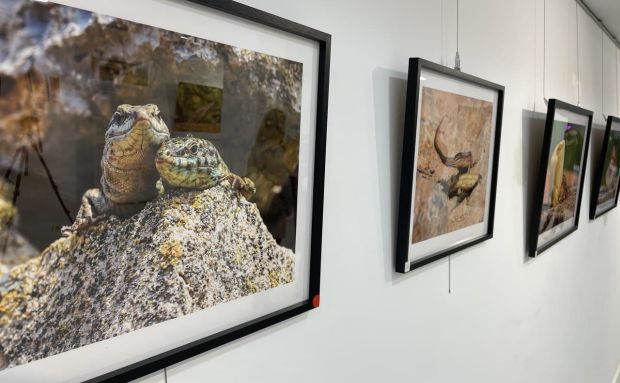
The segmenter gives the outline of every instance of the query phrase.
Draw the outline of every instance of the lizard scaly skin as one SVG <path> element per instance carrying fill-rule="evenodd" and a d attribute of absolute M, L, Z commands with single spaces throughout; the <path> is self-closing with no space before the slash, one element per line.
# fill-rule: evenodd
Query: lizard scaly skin
<path fill-rule="evenodd" d="M 100 219 L 110 214 L 116 215 L 123 218 L 131 215 L 143 207 L 145 203 L 155 198 L 158 193 L 156 185 L 159 176 L 154 164 L 155 155 L 162 142 L 168 140 L 170 136 L 168 128 L 160 115 L 159 108 L 155 105 L 133 106 L 124 104 L 118 107 L 111 120 L 105 135 L 105 143 L 101 163 L 102 172 L 101 183 L 101 189 L 93 189 L 87 190 L 82 198 L 81 206 L 73 226 L 63 228 L 63 234 L 68 234 L 88 227 Z"/>
<path fill-rule="evenodd" d="M 255 191 L 254 183 L 247 177 L 242 178 L 235 174 L 231 173 L 214 145 L 207 140 L 188 136 L 186 137 L 177 137 L 164 142 L 158 151 L 155 162 L 165 188 L 207 189 L 223 183 L 238 191 L 247 198 L 251 197 Z"/>

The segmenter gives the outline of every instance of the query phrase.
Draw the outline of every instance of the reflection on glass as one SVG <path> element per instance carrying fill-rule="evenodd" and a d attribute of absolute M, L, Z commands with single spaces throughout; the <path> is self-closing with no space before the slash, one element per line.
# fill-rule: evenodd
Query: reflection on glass
<path fill-rule="evenodd" d="M 293 281 L 299 150 L 302 64 L 269 55 L 56 4 L 19 0 L 0 1 L 0 217 L 0 368 L 25 363 L 278 286 Z M 45 336 L 25 336 L 35 327 Z"/>
<path fill-rule="evenodd" d="M 618 161 L 620 158 L 620 131 L 612 129 L 610 132 L 610 136 L 606 148 L 604 148 L 605 152 L 604 164 L 600 187 L 597 202 L 600 204 L 614 200 L 616 196 L 620 174 L 620 169 Z"/>
<path fill-rule="evenodd" d="M 545 182 L 545 186 L 539 233 L 545 232 L 574 217 L 581 170 L 585 132 L 585 126 L 566 122 L 554 121 L 551 142 L 551 149 Z"/>
<path fill-rule="evenodd" d="M 178 86 L 176 108 L 175 129 L 181 131 L 213 133 L 220 133 L 221 129 L 221 118 L 223 89 L 215 87 L 181 82 Z"/>

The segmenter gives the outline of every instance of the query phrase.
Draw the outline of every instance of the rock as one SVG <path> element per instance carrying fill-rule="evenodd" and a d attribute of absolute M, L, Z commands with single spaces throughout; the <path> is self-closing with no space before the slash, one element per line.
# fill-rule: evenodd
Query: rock
<path fill-rule="evenodd" d="M 416 243 L 445 233 L 448 222 L 449 209 L 448 208 L 448 197 L 440 184 L 424 177 L 418 173 L 416 180 L 415 202 L 414 209 L 414 222 L 412 234 L 412 243 Z"/>
<path fill-rule="evenodd" d="M 124 221 L 111 217 L 81 234 L 58 240 L 42 252 L 41 256 L 14 268 L 0 280 L 0 354 L 4 354 L 9 367 L 49 356 L 128 332 L 291 282 L 293 278 L 294 256 L 292 251 L 277 244 L 265 226 L 255 205 L 227 189 L 219 186 L 203 191 L 179 191 L 166 194 L 151 202 L 140 212 Z"/>

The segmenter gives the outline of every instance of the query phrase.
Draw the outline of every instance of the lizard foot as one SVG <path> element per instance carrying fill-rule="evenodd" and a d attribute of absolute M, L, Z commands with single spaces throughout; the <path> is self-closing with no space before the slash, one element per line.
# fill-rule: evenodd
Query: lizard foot
<path fill-rule="evenodd" d="M 248 199 L 252 197 L 256 191 L 253 181 L 246 177 L 241 177 L 232 173 L 222 178 L 222 180 L 234 190 L 235 190 Z"/>
<path fill-rule="evenodd" d="M 94 225 L 102 219 L 106 217 L 108 213 L 108 204 L 103 193 L 100 189 L 89 189 L 83 195 L 80 208 L 78 212 L 75 220 L 71 226 L 63 226 L 61 229 L 61 233 L 63 237 L 68 237 L 72 234 L 80 232 Z"/>

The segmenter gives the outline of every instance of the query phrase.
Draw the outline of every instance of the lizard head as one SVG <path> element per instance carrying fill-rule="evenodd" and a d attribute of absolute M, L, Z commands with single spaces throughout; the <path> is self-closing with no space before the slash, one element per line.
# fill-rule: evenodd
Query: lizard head
<path fill-rule="evenodd" d="M 198 187 L 208 185 L 215 182 L 222 176 L 228 173 L 228 169 L 214 145 L 207 140 L 189 136 L 187 137 L 177 137 L 164 142 L 157 152 L 155 163 L 158 171 L 162 178 L 170 185 L 180 187 Z"/>
<path fill-rule="evenodd" d="M 106 142 L 114 142 L 126 144 L 131 146 L 135 149 L 146 149 L 146 146 L 158 146 L 170 136 L 168 128 L 163 119 L 157 106 L 152 104 L 140 106 L 135 106 L 124 104 L 118 106 L 110 121 L 105 136 Z M 141 146 L 138 148 L 134 147 L 137 145 Z"/>

